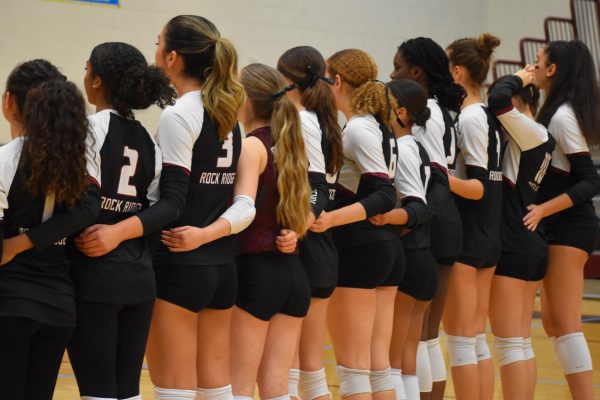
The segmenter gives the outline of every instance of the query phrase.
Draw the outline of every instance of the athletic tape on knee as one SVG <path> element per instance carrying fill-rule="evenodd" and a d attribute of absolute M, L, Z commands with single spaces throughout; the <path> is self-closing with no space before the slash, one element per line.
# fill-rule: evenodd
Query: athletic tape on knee
<path fill-rule="evenodd" d="M 529 360 L 535 358 L 535 355 L 532 344 L 532 339 L 533 338 L 529 337 L 528 338 L 524 338 L 523 343 L 523 351 L 525 359 L 525 360 Z"/>
<path fill-rule="evenodd" d="M 389 391 L 394 390 L 394 386 L 391 375 L 391 368 L 386 368 L 388 369 L 374 371 L 370 371 L 370 379 L 371 389 L 372 393 L 377 393 L 385 391 Z"/>
<path fill-rule="evenodd" d="M 432 379 L 433 382 L 439 382 L 446 381 L 447 377 L 446 365 L 445 361 L 440 344 L 440 338 L 438 337 L 427 341 L 428 350 L 428 354 L 430 362 L 431 367 Z"/>
<path fill-rule="evenodd" d="M 483 333 L 481 334 L 477 334 L 476 339 L 476 350 L 477 358 L 478 362 L 480 362 L 491 358 L 491 352 L 487 343 L 486 335 Z"/>
<path fill-rule="evenodd" d="M 338 365 L 336 369 L 340 383 L 340 394 L 342 398 L 351 395 L 365 393 L 371 393 L 371 388 L 369 376 L 371 371 L 367 370 L 361 370 L 348 368 Z"/>
<path fill-rule="evenodd" d="M 197 388 L 196 393 L 196 400 L 232 400 L 233 398 L 232 385 L 227 385 L 222 387 L 216 388 Z"/>
<path fill-rule="evenodd" d="M 513 337 L 505 338 L 494 336 L 494 345 L 500 367 L 505 366 L 517 362 L 525 360 L 523 349 L 523 337 Z"/>
<path fill-rule="evenodd" d="M 561 366 L 565 375 L 568 375 L 592 370 L 592 361 L 588 345 L 582 332 L 577 332 L 564 335 L 556 338 L 555 347 L 555 353 L 559 363 Z"/>
<path fill-rule="evenodd" d="M 416 371 L 419 383 L 419 388 L 420 392 L 431 392 L 433 384 L 431 368 L 428 352 L 427 343 L 426 341 L 420 341 L 417 348 L 416 359 Z"/>
<path fill-rule="evenodd" d="M 420 395 L 418 377 L 415 375 L 402 375 L 402 378 L 405 389 L 406 395 L 406 400 L 420 400 Z"/>
<path fill-rule="evenodd" d="M 299 388 L 300 370 L 298 369 L 293 368 L 289 370 L 288 379 L 288 390 L 289 394 L 291 397 L 300 398 L 299 392 Z"/>
<path fill-rule="evenodd" d="M 448 335 L 447 338 L 448 351 L 451 367 L 459 367 L 469 365 L 477 365 L 476 341 L 476 337 L 465 337 Z"/>
<path fill-rule="evenodd" d="M 195 399 L 196 392 L 197 391 L 193 390 L 171 389 L 158 387 L 154 386 L 154 400 L 191 400 Z"/>
<path fill-rule="evenodd" d="M 316 371 L 300 371 L 300 388 L 301 398 L 304 400 L 313 400 L 319 397 L 328 395 L 331 400 L 332 396 L 329 390 L 327 383 L 325 368 L 321 369 Z"/>
<path fill-rule="evenodd" d="M 393 382 L 396 395 L 395 400 L 406 400 L 406 394 L 404 385 L 402 377 L 402 369 L 391 368 L 391 372 L 392 382 Z"/>

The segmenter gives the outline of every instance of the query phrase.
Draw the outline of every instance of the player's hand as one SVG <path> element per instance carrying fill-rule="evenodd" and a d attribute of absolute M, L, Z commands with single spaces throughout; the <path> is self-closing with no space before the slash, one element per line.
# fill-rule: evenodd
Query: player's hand
<path fill-rule="evenodd" d="M 379 214 L 369 218 L 369 222 L 374 225 L 379 226 L 387 225 L 388 224 L 387 213 L 383 214 Z"/>
<path fill-rule="evenodd" d="M 330 214 L 324 211 L 322 211 L 318 219 L 311 225 L 309 229 L 310 231 L 319 233 L 324 232 L 331 228 L 333 224 L 333 220 Z"/>
<path fill-rule="evenodd" d="M 1 258 L 0 262 L 0 266 L 4 265 L 11 261 L 18 254 L 15 250 L 14 245 L 13 247 L 10 240 L 14 238 L 11 238 L 7 239 L 3 239 L 3 244 Z"/>
<path fill-rule="evenodd" d="M 523 83 L 523 87 L 525 87 L 529 85 L 533 82 L 534 76 L 534 66 L 532 65 L 527 65 L 525 68 L 515 73 L 514 75 L 520 77 Z"/>
<path fill-rule="evenodd" d="M 292 253 L 296 250 L 298 237 L 296 232 L 292 230 L 288 229 L 281 229 L 280 233 L 276 239 L 276 245 L 278 250 L 283 253 Z"/>
<path fill-rule="evenodd" d="M 87 228 L 75 239 L 75 243 L 78 249 L 84 254 L 90 257 L 97 257 L 102 256 L 114 250 L 122 241 L 120 238 L 119 231 L 112 225 L 96 224 Z"/>
<path fill-rule="evenodd" d="M 182 226 L 162 231 L 161 242 L 172 252 L 184 252 L 193 250 L 208 242 L 206 232 L 204 229 L 198 227 L 188 226 Z"/>
<path fill-rule="evenodd" d="M 528 213 L 523 219 L 525 227 L 531 231 L 535 231 L 539 223 L 545 216 L 545 209 L 543 205 L 532 204 L 527 207 Z"/>

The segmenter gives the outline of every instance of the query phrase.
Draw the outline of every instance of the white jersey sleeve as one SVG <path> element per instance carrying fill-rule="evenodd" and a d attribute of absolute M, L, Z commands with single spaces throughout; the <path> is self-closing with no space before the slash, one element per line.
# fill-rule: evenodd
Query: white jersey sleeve
<path fill-rule="evenodd" d="M 372 116 L 367 116 L 363 117 L 356 117 L 350 120 L 347 124 L 343 134 L 343 144 L 346 155 L 355 162 L 361 174 L 384 174 L 389 177 L 389 172 L 382 149 L 382 135 L 377 122 Z"/>
<path fill-rule="evenodd" d="M 149 201 L 149 205 L 151 206 L 157 202 L 160 197 L 159 186 L 162 168 L 162 153 L 159 146 L 153 139 L 154 144 L 155 156 L 155 175 L 148 188 L 147 197 Z"/>
<path fill-rule="evenodd" d="M 18 168 L 20 158 L 23 144 L 23 137 L 19 137 L 14 139 L 10 142 L 0 147 L 0 221 L 4 220 L 4 211 L 9 208 L 8 199 L 10 189 Z"/>
<path fill-rule="evenodd" d="M 405 136 L 397 139 L 398 153 L 398 157 L 397 168 L 394 180 L 394 184 L 401 200 L 405 198 L 417 198 L 426 203 L 426 190 L 421 177 L 421 167 L 422 161 L 419 155 L 419 151 L 414 141 L 414 138 L 410 136 Z"/>
<path fill-rule="evenodd" d="M 444 137 L 446 130 L 444 119 L 440 106 L 435 99 L 428 99 L 427 105 L 431 112 L 431 116 L 426 122 L 425 127 L 414 125 L 412 127 L 412 132 L 415 138 L 420 142 L 427 152 L 432 163 L 442 167 L 444 171 L 447 169 L 447 159 L 444 147 Z"/>
<path fill-rule="evenodd" d="M 309 163 L 309 172 L 314 172 L 326 174 L 326 168 L 325 161 L 321 145 L 322 136 L 323 134 L 319 125 L 318 118 L 314 112 L 304 110 L 299 113 L 306 150 Z"/>
<path fill-rule="evenodd" d="M 488 156 L 487 152 L 488 146 L 488 132 L 489 128 L 486 115 L 482 108 L 483 104 L 474 104 L 465 108 L 459 116 L 460 128 L 461 133 L 458 141 L 458 145 L 466 166 L 473 166 L 488 170 Z"/>
<path fill-rule="evenodd" d="M 563 104 L 558 109 L 550 121 L 548 129 L 555 139 L 562 152 L 566 155 L 578 153 L 588 153 L 590 150 L 586 140 L 581 131 L 574 112 L 572 108 L 569 104 Z"/>
<path fill-rule="evenodd" d="M 523 152 L 534 148 L 544 143 L 548 140 L 548 133 L 545 127 L 524 115 L 515 108 L 513 108 L 509 111 L 497 116 L 498 119 L 512 138 Z"/>
<path fill-rule="evenodd" d="M 110 123 L 110 114 L 111 110 L 104 110 L 88 116 L 89 128 L 89 133 L 86 142 L 86 151 L 87 167 L 88 173 L 92 179 L 96 181 L 99 187 L 101 187 L 101 156 L 100 152 L 104 144 L 108 131 Z"/>

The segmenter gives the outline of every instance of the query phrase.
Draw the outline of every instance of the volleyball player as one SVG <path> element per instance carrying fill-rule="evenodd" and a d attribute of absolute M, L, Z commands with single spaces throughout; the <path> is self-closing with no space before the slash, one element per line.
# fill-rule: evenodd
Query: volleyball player
<path fill-rule="evenodd" d="M 550 164 L 554 141 L 544 126 L 535 122 L 528 103 L 521 101 L 523 97 L 532 98 L 530 83 L 533 78 L 532 70 L 521 70 L 514 75 L 499 79 L 492 85 L 488 100 L 489 108 L 496 116 L 508 134 L 503 161 L 503 171 L 504 185 L 503 190 L 501 236 L 502 252 L 493 280 L 490 303 L 490 319 L 496 352 L 501 367 L 502 391 L 504 399 L 533 399 L 535 384 L 527 361 L 533 357 L 531 345 L 530 328 L 536 288 L 543 277 L 546 267 L 547 245 L 544 238 L 538 231 L 529 231 L 521 221 L 527 212 L 527 206 L 535 202 L 539 188 Z"/>
<path fill-rule="evenodd" d="M 418 37 L 404 42 L 399 46 L 394 59 L 394 70 L 390 75 L 390 79 L 411 79 L 422 85 L 427 91 L 429 98 L 427 106 L 431 111 L 431 116 L 423 128 L 415 123 L 413 133 L 423 146 L 431 158 L 432 173 L 427 208 L 432 215 L 431 230 L 431 250 L 438 264 L 439 284 L 436 294 L 426 314 L 424 322 L 422 343 L 419 343 L 418 355 L 420 391 L 424 393 L 431 391 L 432 400 L 443 400 L 446 377 L 446 367 L 438 336 L 451 268 L 462 249 L 462 224 L 454 196 L 450 191 L 448 181 L 448 174 L 454 174 L 457 147 L 456 124 L 465 93 L 464 88 L 454 82 L 449 70 L 448 57 L 442 48 L 430 38 Z"/>
<path fill-rule="evenodd" d="M 0 224 L 2 263 L 0 280 L 0 399 L 51 400 L 64 351 L 75 324 L 74 288 L 69 277 L 69 262 L 65 253 L 66 237 L 79 231 L 94 221 L 98 214 L 100 203 L 96 184 L 99 180 L 97 165 L 93 164 L 93 157 L 86 157 L 86 144 L 88 133 L 84 98 L 74 84 L 70 82 L 48 61 L 37 59 L 20 64 L 10 73 L 2 99 L 3 114 L 10 124 L 12 141 L 0 148 Z"/>
<path fill-rule="evenodd" d="M 252 399 L 257 383 L 261 399 L 289 399 L 288 377 L 295 353 L 302 320 L 307 313 L 310 302 L 310 286 L 298 252 L 283 254 L 276 246 L 277 236 L 282 229 L 289 229 L 302 238 L 309 224 L 311 188 L 308 179 L 308 163 L 299 115 L 293 103 L 286 95 L 295 85 L 287 86 L 283 75 L 275 69 L 262 64 L 251 64 L 242 70 L 240 78 L 248 98 L 240 110 L 240 121 L 248 133 L 243 145 L 252 161 L 249 167 L 258 173 L 256 218 L 238 237 L 238 254 L 239 292 L 232 320 L 231 351 L 231 368 L 233 391 L 236 399 Z"/>
<path fill-rule="evenodd" d="M 557 143 L 552 156 L 551 168 L 540 190 L 539 203 L 528 205 L 529 213 L 523 218 L 527 227 L 533 231 L 544 217 L 543 226 L 548 239 L 548 270 L 543 282 L 542 313 L 545 331 L 553 340 L 554 351 L 566 377 L 573 399 L 593 399 L 591 355 L 582 331 L 581 316 L 584 265 L 597 244 L 598 223 L 591 199 L 600 192 L 600 179 L 590 157 L 590 146 L 600 144 L 600 91 L 594 63 L 588 48 L 580 41 L 557 41 L 550 43 L 539 51 L 536 61 L 534 84 L 545 92 L 546 98 L 538 115 L 537 121 L 547 127 Z"/>
<path fill-rule="evenodd" d="M 325 76 L 326 65 L 322 55 L 315 49 L 309 46 L 300 46 L 288 50 L 279 58 L 277 69 L 285 76 L 287 84 L 297 86 L 287 94 L 299 111 L 305 145 L 309 163 L 308 175 L 312 190 L 311 203 L 313 221 L 323 210 L 331 211 L 335 195 L 337 176 L 343 160 L 343 149 L 336 105 L 330 86 L 330 81 Z M 326 316 L 328 301 L 337 283 L 337 251 L 330 231 L 322 233 L 307 232 L 300 244 L 300 256 L 311 285 L 311 303 L 306 318 L 303 320 L 299 343 L 299 353 L 290 372 L 290 395 L 307 400 L 328 400 L 329 394 L 323 361 L 323 347 L 326 330 Z"/>
<path fill-rule="evenodd" d="M 118 235 L 119 223 L 155 203 L 158 198 L 158 187 L 162 163 L 161 154 L 155 142 L 143 126 L 134 119 L 133 109 L 148 109 L 153 103 L 162 106 L 171 103 L 175 95 L 167 77 L 157 69 L 149 66 L 141 52 L 134 47 L 124 43 L 111 42 L 98 45 L 93 49 L 87 62 L 84 83 L 88 101 L 96 107 L 96 113 L 88 117 L 93 138 L 94 152 L 99 154 L 101 163 L 101 210 L 99 218 L 75 240 L 79 250 L 72 253 L 72 273 L 77 295 L 77 326 L 68 347 L 69 356 L 78 384 L 80 395 L 88 399 L 138 399 L 140 376 L 156 291 L 149 237 L 141 237 L 125 241 L 103 256 L 92 257 L 96 254 L 87 250 L 95 246 L 93 232 L 103 227 L 103 235 Z"/>
<path fill-rule="evenodd" d="M 396 80 L 387 84 L 399 107 L 395 110 L 396 120 L 391 123 L 397 140 L 398 162 L 395 178 L 395 185 L 401 206 L 387 213 L 370 218 L 370 222 L 379 226 L 387 224 L 397 225 L 402 238 L 406 261 L 406 272 L 399 285 L 394 308 L 394 327 L 390 355 L 391 366 L 402 373 L 393 375 L 395 381 L 402 380 L 407 400 L 417 400 L 421 398 L 417 372 L 417 349 L 420 340 L 425 312 L 435 294 L 438 283 L 438 273 L 435 260 L 430 250 L 430 215 L 427 210 L 427 202 L 426 197 L 430 182 L 431 170 L 429 157 L 425 149 L 410 132 L 416 126 L 424 127 L 430 116 L 426 90 L 413 80 Z M 396 398 L 400 397 L 398 390 Z"/>
<path fill-rule="evenodd" d="M 467 95 L 463 103 L 459 119 L 460 130 L 458 140 L 459 153 L 457 157 L 457 177 L 449 176 L 450 190 L 460 197 L 458 202 L 463 224 L 463 251 L 452 269 L 443 319 L 445 331 L 448 335 L 448 349 L 457 399 L 489 399 L 493 398 L 494 374 L 491 356 L 485 335 L 491 285 L 495 267 L 500 255 L 499 227 L 500 223 L 502 192 L 501 155 L 501 145 L 498 123 L 483 102 L 481 95 L 481 86 L 487 76 L 493 51 L 500 43 L 499 39 L 489 34 L 484 34 L 476 38 L 460 39 L 449 45 L 447 50 L 451 71 L 455 81 L 466 89 Z"/>
<path fill-rule="evenodd" d="M 396 167 L 397 156 L 395 139 L 388 128 L 396 102 L 384 85 L 375 81 L 378 67 L 368 54 L 358 49 L 346 49 L 336 53 L 327 60 L 327 76 L 334 81 L 333 90 L 338 110 L 342 112 L 348 121 L 343 131 L 344 163 L 340 171 L 334 211 L 322 213 L 310 229 L 315 232 L 323 232 L 335 226 L 333 234 L 339 257 L 339 270 L 338 285 L 330 300 L 327 319 L 336 357 L 341 397 L 355 400 L 372 399 L 391 399 L 395 398 L 389 363 L 389 349 L 392 331 L 394 300 L 404 267 L 402 246 L 392 227 L 376 227 L 365 219 L 391 210 L 397 201 L 392 181 Z"/>

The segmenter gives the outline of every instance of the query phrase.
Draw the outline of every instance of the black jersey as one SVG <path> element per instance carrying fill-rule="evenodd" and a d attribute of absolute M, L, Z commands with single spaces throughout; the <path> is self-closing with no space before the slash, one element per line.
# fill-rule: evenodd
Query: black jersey
<path fill-rule="evenodd" d="M 494 266 L 499 258 L 501 248 L 499 235 L 502 201 L 501 143 L 499 123 L 483 103 L 476 103 L 463 108 L 459 117 L 460 129 L 458 139 L 459 154 L 457 158 L 456 174 L 461 179 L 479 179 L 483 185 L 484 191 L 483 197 L 478 200 L 457 199 L 463 223 L 463 251 L 460 259 L 478 260 L 481 266 Z"/>
<path fill-rule="evenodd" d="M 393 183 L 397 161 L 396 140 L 387 128 L 371 115 L 354 115 L 347 123 L 342 133 L 344 152 L 344 163 L 340 171 L 335 202 L 335 208 L 341 208 L 359 201 L 364 206 L 368 218 L 372 216 L 390 211 L 395 205 L 396 195 Z M 366 220 L 334 228 L 334 237 L 338 250 L 378 241 L 398 239 L 393 227 L 376 227 Z"/>
<path fill-rule="evenodd" d="M 539 256 L 545 256 L 547 252 L 546 242 L 539 230 L 532 232 L 524 226 L 523 218 L 527 213 L 527 206 L 537 203 L 538 190 L 542 183 L 551 162 L 551 155 L 554 148 L 554 140 L 548 133 L 545 127 L 528 118 L 513 107 L 511 99 L 522 87 L 522 80 L 516 76 L 512 76 L 498 84 L 490 94 L 488 101 L 490 109 L 496 116 L 508 134 L 508 139 L 503 158 L 503 166 L 504 188 L 503 193 L 501 235 L 502 251 Z"/>
<path fill-rule="evenodd" d="M 231 202 L 237 166 L 241 151 L 241 133 L 237 126 L 223 141 L 219 138 L 217 128 L 203 106 L 200 91 L 192 91 L 179 98 L 174 106 L 167 107 L 161 116 L 158 131 L 158 138 L 162 153 L 164 165 L 181 167 L 189 176 L 185 205 L 182 216 L 169 227 L 189 226 L 205 227 L 217 220 L 226 210 Z M 234 260 L 233 236 L 226 236 L 188 252 L 172 253 L 162 244 L 157 249 L 156 262 L 162 264 L 191 265 L 217 265 L 226 263 Z"/>
<path fill-rule="evenodd" d="M 407 135 L 397 139 L 398 157 L 398 165 L 394 181 L 394 185 L 397 191 L 401 207 L 405 209 L 408 214 L 408 220 L 405 227 L 412 230 L 402 238 L 403 244 L 405 250 L 425 249 L 430 247 L 430 227 L 427 209 L 427 196 L 431 175 L 431 168 L 428 154 L 420 142 L 413 135 Z"/>
<path fill-rule="evenodd" d="M 27 171 L 26 166 L 19 166 L 24 138 L 20 137 L 0 148 L 0 238 L 9 238 L 25 232 L 37 232 L 30 237 L 36 248 L 18 254 L 13 260 L 0 268 L 0 316 L 20 317 L 29 318 L 45 324 L 60 326 L 75 326 L 74 290 L 69 274 L 70 264 L 66 255 L 66 237 L 90 225 L 98 214 L 99 200 L 95 192 L 95 202 L 78 210 L 80 202 L 73 209 L 57 204 L 53 194 L 33 196 L 26 187 Z M 97 172 L 97 167 L 90 168 L 88 163 L 88 172 L 93 180 L 99 180 L 99 176 L 93 174 Z M 49 224 L 42 228 L 41 224 L 45 221 Z"/>
<path fill-rule="evenodd" d="M 553 222 L 571 223 L 575 221 L 590 221 L 596 219 L 594 208 L 591 199 L 600 192 L 600 179 L 593 164 L 588 144 L 580 129 L 573 109 L 570 104 L 566 103 L 559 107 L 549 123 L 548 130 L 555 140 L 557 144 L 552 155 L 551 167 L 548 174 L 541 187 L 539 202 L 543 202 L 565 193 L 569 196 L 573 203 L 573 206 L 547 218 L 545 222 Z"/>
<path fill-rule="evenodd" d="M 101 209 L 97 224 L 115 224 L 138 213 L 158 200 L 158 187 L 162 162 L 160 150 L 146 129 L 138 121 L 122 118 L 115 110 L 104 110 L 88 117 L 91 131 L 94 136 L 94 147 L 100 156 L 101 174 Z M 139 303 L 153 299 L 156 294 L 154 274 L 152 267 L 150 243 L 148 237 L 140 237 L 123 242 L 109 254 L 99 257 L 88 257 L 72 248 L 72 276 L 77 289 L 77 297 L 84 301 L 123 304 Z"/>
<path fill-rule="evenodd" d="M 311 202 L 313 212 L 317 218 L 322 210 L 330 211 L 333 207 L 336 190 L 336 183 L 338 174 L 331 175 L 326 172 L 327 165 L 331 162 L 332 152 L 318 115 L 310 111 L 304 110 L 299 113 L 303 131 L 303 136 L 309 162 L 308 176 L 312 191 Z M 338 256 L 331 232 L 316 233 L 308 231 L 300 243 L 300 255 L 312 287 L 334 287 L 337 283 L 337 272 Z"/>

